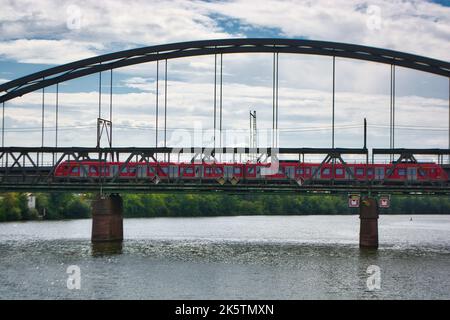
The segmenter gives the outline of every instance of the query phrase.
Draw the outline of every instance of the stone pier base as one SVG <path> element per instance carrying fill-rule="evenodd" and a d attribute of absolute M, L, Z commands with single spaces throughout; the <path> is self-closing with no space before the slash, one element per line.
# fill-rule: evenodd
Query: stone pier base
<path fill-rule="evenodd" d="M 100 197 L 93 201 L 92 206 L 92 230 L 91 241 L 94 242 L 119 241 L 123 241 L 123 202 L 120 195 L 110 195 L 108 196 Z"/>
<path fill-rule="evenodd" d="M 359 242 L 360 244 L 360 248 L 367 248 L 378 249 L 378 215 L 379 217 L 378 209 L 378 205 L 376 199 L 367 197 L 363 198 L 360 204 L 360 238 Z"/>

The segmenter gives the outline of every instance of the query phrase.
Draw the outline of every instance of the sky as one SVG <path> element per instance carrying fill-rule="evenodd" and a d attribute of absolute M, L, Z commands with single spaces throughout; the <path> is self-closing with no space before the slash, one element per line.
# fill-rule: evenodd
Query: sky
<path fill-rule="evenodd" d="M 306 39 L 351 43 L 391 49 L 430 57 L 450 61 L 450 1 L 384 0 L 363 1 L 359 0 L 273 1 L 232 0 L 228 1 L 174 0 L 169 1 L 111 0 L 102 2 L 53 0 L 0 0 L 0 83 L 57 65 L 102 54 L 139 47 L 194 40 L 257 37 Z M 308 55 L 279 54 L 279 147 L 331 147 L 332 58 Z M 368 120 L 368 148 L 389 147 L 389 116 L 390 66 L 381 64 L 336 58 L 336 147 L 363 147 L 363 118 Z M 260 147 L 271 145 L 267 132 L 272 126 L 272 55 L 264 53 L 230 54 L 223 56 L 223 110 L 224 146 L 249 146 L 249 111 L 257 110 L 258 143 Z M 169 60 L 167 85 L 167 146 L 212 145 L 214 87 L 214 55 Z M 447 148 L 449 120 L 449 78 L 396 67 L 396 147 Z M 155 146 L 156 63 L 152 62 L 113 70 L 113 146 Z M 96 74 L 59 84 L 58 146 L 95 146 L 100 75 Z M 42 92 L 34 92 L 7 102 L 5 106 L 5 146 L 41 146 Z M 45 119 L 44 146 L 55 146 L 56 96 L 54 86 L 45 89 Z M 109 118 L 110 74 L 102 73 L 102 117 Z M 159 146 L 163 145 L 164 112 L 159 110 Z M 164 66 L 160 63 L 160 107 L 164 99 Z M 194 130 L 204 130 L 199 139 L 193 134 Z"/>

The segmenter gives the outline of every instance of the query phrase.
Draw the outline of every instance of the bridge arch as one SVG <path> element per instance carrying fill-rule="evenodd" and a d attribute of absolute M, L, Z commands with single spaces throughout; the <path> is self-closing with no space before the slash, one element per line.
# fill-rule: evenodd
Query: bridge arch
<path fill-rule="evenodd" d="M 0 104 L 31 92 L 69 80 L 104 71 L 147 62 L 186 57 L 219 54 L 244 53 L 286 53 L 320 55 L 347 58 L 368 61 L 404 67 L 450 78 L 450 62 L 430 58 L 392 50 L 359 45 L 333 42 L 297 39 L 265 38 L 246 38 L 242 39 L 227 39 L 194 41 L 151 46 L 111 53 L 77 61 L 43 70 L 5 83 L 0 84 Z"/>

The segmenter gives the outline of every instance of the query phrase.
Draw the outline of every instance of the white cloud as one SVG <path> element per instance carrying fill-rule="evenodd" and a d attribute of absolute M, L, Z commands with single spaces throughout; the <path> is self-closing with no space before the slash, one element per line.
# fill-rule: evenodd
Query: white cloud
<path fill-rule="evenodd" d="M 450 8 L 426 1 L 401 1 L 373 0 L 369 2 L 357 0 L 334 1 L 336 0 L 304 1 L 289 0 L 285 1 L 268 0 L 264 1 L 248 0 L 234 0 L 223 2 L 209 2 L 204 5 L 212 11 L 219 12 L 226 16 L 238 19 L 245 23 L 262 27 L 279 28 L 286 37 L 307 37 L 312 39 L 354 43 L 388 48 L 430 56 L 446 60 L 450 59 Z M 370 27 L 371 19 L 379 20 L 379 25 L 374 28 Z M 370 11 L 368 5 L 375 6 L 380 10 Z"/>
<path fill-rule="evenodd" d="M 90 57 L 95 56 L 97 51 L 102 49 L 102 45 L 97 43 L 78 42 L 69 40 L 53 40 L 31 39 L 21 39 L 17 40 L 0 42 L 0 57 L 24 63 L 62 64 Z"/>
<path fill-rule="evenodd" d="M 114 51 L 139 46 L 199 39 L 223 38 L 231 36 L 217 26 L 213 19 L 209 17 L 209 12 L 198 5 L 196 1 L 177 0 L 173 1 L 143 1 L 139 0 L 129 1 L 112 0 L 103 2 L 99 5 L 91 1 L 49 0 L 34 1 L 24 0 L 11 1 L 1 0 L 0 5 L 2 9 L 0 13 L 0 40 L 4 42 L 11 41 L 0 53 L 21 62 L 33 62 L 58 63 L 62 60 L 66 62 L 83 58 L 87 55 L 94 55 L 107 51 Z M 53 55 L 40 49 L 47 45 L 48 51 L 56 51 Z M 48 44 L 40 40 L 53 41 Z"/>
<path fill-rule="evenodd" d="M 91 48 L 93 43 L 100 45 L 94 51 L 98 53 L 148 45 L 191 40 L 245 36 L 245 34 L 233 34 L 222 28 L 227 26 L 226 18 L 237 20 L 243 25 L 254 27 L 279 29 L 285 37 L 305 37 L 313 39 L 355 43 L 383 47 L 430 56 L 446 60 L 450 58 L 450 8 L 426 1 L 415 0 L 405 1 L 373 0 L 369 2 L 358 0 L 335 1 L 331 0 L 308 1 L 290 0 L 235 0 L 216 2 L 193 0 L 150 1 L 138 0 L 129 1 L 111 0 L 99 5 L 92 1 L 48 0 L 37 1 L 23 0 L 11 1 L 1 0 L 0 25 L 0 40 L 5 41 L 23 39 L 70 40 L 62 44 L 69 55 L 76 56 L 76 51 L 70 55 L 73 45 L 83 53 Z M 28 61 L 37 61 L 29 56 L 33 54 L 28 52 Z M 69 28 L 75 20 L 77 28 Z M 80 10 L 73 10 L 73 5 Z M 20 46 L 16 53 L 20 54 Z M 373 6 L 379 10 L 372 10 Z M 49 58 L 50 63 L 55 61 Z"/>

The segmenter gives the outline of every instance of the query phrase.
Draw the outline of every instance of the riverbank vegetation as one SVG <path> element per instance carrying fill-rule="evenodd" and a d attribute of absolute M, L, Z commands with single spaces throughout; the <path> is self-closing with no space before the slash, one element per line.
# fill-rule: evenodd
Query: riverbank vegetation
<path fill-rule="evenodd" d="M 347 208 L 347 195 L 278 195 L 274 194 L 260 195 L 186 194 L 124 194 L 124 217 L 186 217 L 240 215 L 298 215 L 321 214 L 357 214 L 357 209 Z M 0 197 L 0 221 L 12 221 L 44 219 L 48 220 L 90 218 L 90 202 L 95 198 L 92 194 L 46 193 L 35 194 L 35 203 L 29 206 L 29 195 L 22 193 L 2 193 Z M 393 196 L 390 209 L 383 209 L 382 213 L 401 214 L 450 214 L 450 198 L 442 197 L 419 197 Z"/>

